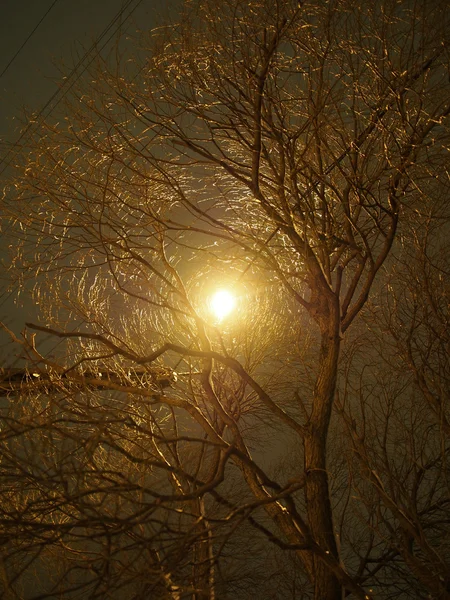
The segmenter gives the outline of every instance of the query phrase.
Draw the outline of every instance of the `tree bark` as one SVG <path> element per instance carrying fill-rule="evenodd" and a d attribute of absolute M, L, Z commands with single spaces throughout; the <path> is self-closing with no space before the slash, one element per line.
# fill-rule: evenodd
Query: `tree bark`
<path fill-rule="evenodd" d="M 193 558 L 194 562 L 193 567 L 193 582 L 194 592 L 192 600 L 215 600 L 214 559 L 212 533 L 203 519 L 198 525 L 200 536 L 194 545 L 194 549 Z M 195 500 L 195 508 L 199 515 L 204 515 L 203 503 L 203 499 Z"/>
<path fill-rule="evenodd" d="M 334 294 L 330 294 L 326 307 L 326 314 L 316 315 L 321 331 L 321 341 L 318 373 L 314 391 L 312 409 L 308 431 L 304 441 L 304 453 L 306 480 L 306 495 L 308 522 L 313 539 L 323 550 L 339 559 L 333 524 L 326 459 L 327 439 L 332 407 L 335 395 L 340 347 L 340 323 L 339 302 Z M 314 599 L 319 600 L 341 600 L 342 596 L 341 585 L 335 576 L 316 554 L 313 558 L 314 576 Z"/>

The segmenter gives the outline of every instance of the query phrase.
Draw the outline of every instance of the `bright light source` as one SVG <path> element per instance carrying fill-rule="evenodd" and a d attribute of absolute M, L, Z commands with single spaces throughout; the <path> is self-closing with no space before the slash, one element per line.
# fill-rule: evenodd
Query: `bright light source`
<path fill-rule="evenodd" d="M 229 291 L 221 289 L 223 290 L 219 290 L 212 296 L 210 304 L 212 312 L 215 314 L 219 321 L 226 317 L 234 308 L 236 304 L 236 299 Z"/>

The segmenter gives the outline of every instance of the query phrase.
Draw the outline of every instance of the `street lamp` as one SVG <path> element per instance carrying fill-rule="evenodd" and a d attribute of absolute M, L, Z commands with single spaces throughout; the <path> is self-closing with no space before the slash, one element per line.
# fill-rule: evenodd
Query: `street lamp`
<path fill-rule="evenodd" d="M 218 320 L 221 321 L 232 312 L 236 305 L 236 299 L 234 295 L 229 291 L 225 289 L 220 289 L 213 294 L 210 301 L 210 308 Z"/>

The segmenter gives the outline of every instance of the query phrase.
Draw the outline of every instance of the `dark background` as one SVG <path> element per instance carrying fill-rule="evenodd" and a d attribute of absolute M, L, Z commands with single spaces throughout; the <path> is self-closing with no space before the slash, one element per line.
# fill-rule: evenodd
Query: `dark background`
<path fill-rule="evenodd" d="M 74 66 L 85 56 L 84 62 L 79 67 L 74 77 L 82 76 L 83 66 L 94 58 L 99 49 L 104 56 L 111 49 L 112 43 L 120 32 L 125 33 L 154 27 L 169 16 L 171 3 L 161 0 L 0 0 L 0 190 L 2 194 L 10 169 L 8 165 L 13 164 L 21 142 L 26 140 L 28 119 L 31 114 L 43 118 L 51 113 L 52 108 L 69 86 L 61 87 L 63 74 L 70 75 Z M 9 284 L 7 271 L 9 260 L 6 236 L 8 225 L 0 214 L 1 237 L 0 242 L 0 320 L 19 335 L 26 321 L 35 318 L 35 311 L 29 298 L 23 296 L 16 298 L 17 286 Z M 0 334 L 0 366 L 10 366 L 16 362 L 18 355 L 7 334 L 2 330 Z"/>
<path fill-rule="evenodd" d="M 0 74 L 2 72 L 37 25 L 43 19 L 35 31 L 0 79 L 0 136 L 3 159 L 5 142 L 14 142 L 20 133 L 20 115 L 24 107 L 35 110 L 42 108 L 56 90 L 60 78 L 59 67 L 69 71 L 78 59 L 78 54 L 89 48 L 123 8 L 121 20 L 123 28 L 132 31 L 140 27 L 145 28 L 154 26 L 169 13 L 168 3 L 163 0 L 56 0 L 7 0 L 0 0 Z M 118 19 L 110 32 L 120 23 Z"/>

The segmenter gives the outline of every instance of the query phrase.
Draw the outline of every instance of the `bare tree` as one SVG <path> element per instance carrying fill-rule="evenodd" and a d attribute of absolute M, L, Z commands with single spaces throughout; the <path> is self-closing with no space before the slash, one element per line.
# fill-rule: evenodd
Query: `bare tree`
<path fill-rule="evenodd" d="M 257 557 L 238 560 L 263 573 L 262 552 L 280 564 L 279 579 L 290 577 L 292 596 L 336 600 L 348 595 L 363 599 L 415 593 L 416 587 L 440 598 L 449 598 L 448 580 L 441 579 L 449 554 L 434 528 L 432 543 L 421 534 L 436 492 L 442 502 L 445 486 L 445 449 L 420 463 L 417 454 L 438 443 L 422 432 L 431 413 L 443 420 L 443 408 L 433 399 L 421 423 L 403 421 L 416 473 L 401 468 L 392 429 L 407 409 L 406 394 L 387 378 L 377 378 L 381 360 L 360 331 L 371 329 L 360 313 L 397 263 L 407 216 L 419 212 L 448 191 L 447 153 L 449 138 L 448 17 L 444 2 L 318 2 L 229 1 L 187 3 L 178 23 L 142 35 L 132 48 L 123 43 L 120 64 L 100 63 L 70 96 L 59 118 L 43 124 L 23 152 L 23 163 L 4 200 L 12 220 L 17 252 L 12 268 L 26 294 L 30 284 L 41 311 L 41 323 L 29 324 L 21 342 L 31 368 L 5 406 L 4 472 L 11 482 L 11 496 L 2 510 L 8 548 L 4 587 L 11 595 L 53 553 L 61 557 L 61 570 L 37 598 L 89 589 L 90 597 L 113 597 L 116 592 L 147 598 L 153 585 L 173 596 L 213 599 L 233 571 L 232 550 L 239 547 L 239 533 L 252 539 Z M 238 311 L 217 325 L 208 314 L 206 299 L 219 281 L 239 296 Z M 395 485 L 414 478 L 408 491 L 418 497 L 407 513 Z M 409 363 L 424 397 L 431 384 L 412 353 Z M 44 332 L 61 342 L 50 354 L 38 342 Z M 353 360 L 362 346 L 368 357 L 357 384 L 361 361 Z M 256 597 L 253 591 L 233 589 L 233 597 Z M 431 578 L 424 573 L 430 560 L 436 569 Z M 419 541 L 422 554 L 418 559 L 411 546 Z M 379 398 L 378 409 L 370 408 L 370 397 Z M 391 286 L 392 293 L 400 304 L 403 297 Z"/>

